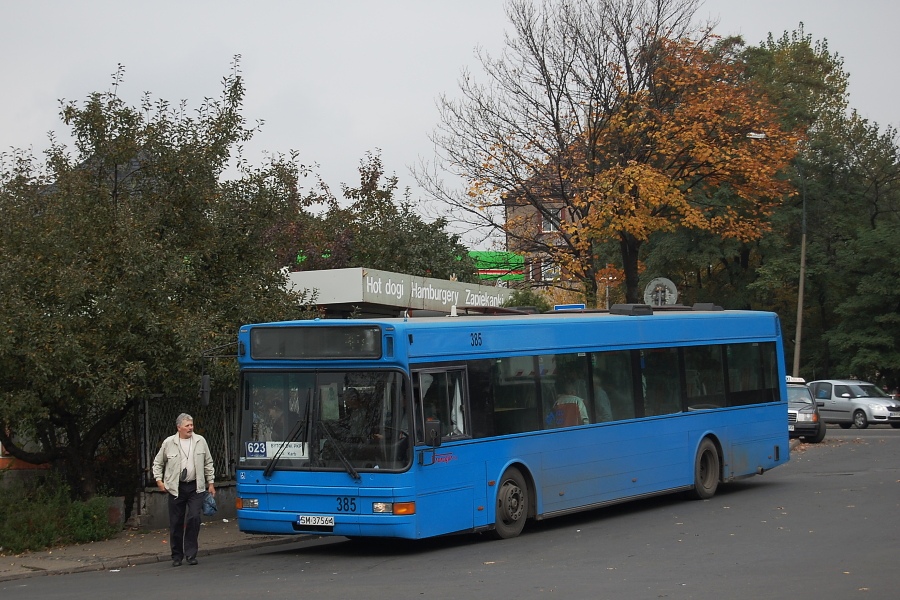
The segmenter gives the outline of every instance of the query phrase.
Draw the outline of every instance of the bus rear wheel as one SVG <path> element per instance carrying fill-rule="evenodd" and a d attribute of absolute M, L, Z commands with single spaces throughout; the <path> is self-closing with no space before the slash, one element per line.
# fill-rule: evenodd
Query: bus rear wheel
<path fill-rule="evenodd" d="M 498 489 L 496 506 L 495 527 L 494 534 L 501 539 L 506 539 L 518 536 L 522 531 L 527 520 L 529 500 L 527 483 L 518 468 L 510 467 L 503 475 Z"/>
<path fill-rule="evenodd" d="M 709 499 L 715 494 L 719 482 L 720 472 L 720 462 L 718 453 L 714 443 L 706 437 L 701 443 L 695 459 L 693 490 L 691 492 L 692 497 L 699 499 Z"/>

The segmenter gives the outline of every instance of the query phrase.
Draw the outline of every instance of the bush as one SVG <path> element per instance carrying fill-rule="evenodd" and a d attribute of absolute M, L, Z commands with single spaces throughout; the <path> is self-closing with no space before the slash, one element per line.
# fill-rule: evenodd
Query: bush
<path fill-rule="evenodd" d="M 546 296 L 542 295 L 541 293 L 530 288 L 517 288 L 503 305 L 505 307 L 523 307 L 528 306 L 536 308 L 540 312 L 548 312 L 552 308 Z"/>
<path fill-rule="evenodd" d="M 56 546 L 84 543 L 110 538 L 120 530 L 119 523 L 111 523 L 108 514 L 109 500 L 104 497 L 96 497 L 84 502 L 71 500 L 67 486 L 54 477 L 48 477 L 36 483 L 7 482 L 0 496 L 0 554 L 16 554 L 26 551 L 40 550 Z"/>

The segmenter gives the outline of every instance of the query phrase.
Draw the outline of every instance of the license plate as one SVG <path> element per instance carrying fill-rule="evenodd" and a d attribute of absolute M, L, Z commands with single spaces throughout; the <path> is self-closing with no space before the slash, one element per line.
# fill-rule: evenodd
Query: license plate
<path fill-rule="evenodd" d="M 789 425 L 788 428 L 789 432 L 791 432 L 795 430 L 795 426 L 793 425 Z"/>
<path fill-rule="evenodd" d="M 334 526 L 334 516 L 303 515 L 299 515 L 297 522 L 300 526 Z"/>
<path fill-rule="evenodd" d="M 890 412 L 889 415 L 890 418 L 900 418 L 900 412 Z"/>

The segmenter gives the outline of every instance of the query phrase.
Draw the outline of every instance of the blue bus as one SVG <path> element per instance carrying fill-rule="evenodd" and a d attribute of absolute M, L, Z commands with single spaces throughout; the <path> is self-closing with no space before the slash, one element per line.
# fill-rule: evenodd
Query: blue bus
<path fill-rule="evenodd" d="M 719 484 L 766 471 L 789 460 L 784 360 L 779 319 L 774 313 L 724 310 L 710 305 L 659 308 L 642 305 L 617 305 L 607 312 L 571 311 L 556 313 L 278 322 L 243 326 L 238 337 L 241 421 L 237 477 L 237 514 L 241 532 L 265 534 L 309 534 L 416 539 L 461 532 L 489 532 L 502 539 L 518 536 L 528 519 L 543 519 L 665 493 L 683 492 L 700 499 L 712 497 Z"/>

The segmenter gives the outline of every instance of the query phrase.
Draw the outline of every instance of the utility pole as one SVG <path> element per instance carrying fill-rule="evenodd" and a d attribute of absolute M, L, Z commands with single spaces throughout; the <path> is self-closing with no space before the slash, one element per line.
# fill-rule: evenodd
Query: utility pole
<path fill-rule="evenodd" d="M 801 241 L 801 252 L 796 325 L 792 375 L 795 377 L 799 377 L 799 371 L 801 348 L 803 311 L 806 262 L 806 252 L 807 230 L 805 180 L 804 182 L 802 172 L 800 172 L 801 182 L 802 208 Z"/>

